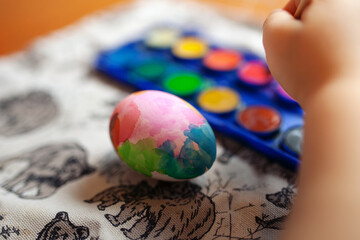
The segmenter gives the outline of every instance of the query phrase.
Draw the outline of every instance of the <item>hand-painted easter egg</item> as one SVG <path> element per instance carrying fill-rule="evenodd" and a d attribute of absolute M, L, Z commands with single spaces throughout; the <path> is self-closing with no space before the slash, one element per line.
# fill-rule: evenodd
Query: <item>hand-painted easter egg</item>
<path fill-rule="evenodd" d="M 216 156 L 216 143 L 214 134 L 206 119 L 192 106 L 188 103 L 180 98 L 168 93 L 159 91 L 148 90 L 134 93 L 128 96 L 117 105 L 111 117 L 110 126 L 110 135 L 114 147 L 121 159 L 128 165 L 135 170 L 147 176 L 163 180 L 184 180 L 194 178 L 203 174 L 212 166 Z"/>

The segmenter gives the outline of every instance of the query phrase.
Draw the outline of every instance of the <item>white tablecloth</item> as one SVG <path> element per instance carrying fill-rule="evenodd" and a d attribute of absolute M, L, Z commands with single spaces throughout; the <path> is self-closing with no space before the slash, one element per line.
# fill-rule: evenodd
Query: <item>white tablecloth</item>
<path fill-rule="evenodd" d="M 108 133 L 109 118 L 116 103 L 134 90 L 114 83 L 93 71 L 92 64 L 96 55 L 100 51 L 139 37 L 147 29 L 157 24 L 166 22 L 176 26 L 190 26 L 201 31 L 211 41 L 234 47 L 246 47 L 264 56 L 261 40 L 261 30 L 251 28 L 225 18 L 204 6 L 184 1 L 157 1 L 143 0 L 126 7 L 115 7 L 90 16 L 68 27 L 36 41 L 24 51 L 0 59 L 0 239 L 206 239 L 276 239 L 296 193 L 295 174 L 270 161 L 263 156 L 224 136 L 217 134 L 217 159 L 212 168 L 204 175 L 188 182 L 167 183 L 149 179 L 133 171 L 118 159 L 114 151 Z"/>

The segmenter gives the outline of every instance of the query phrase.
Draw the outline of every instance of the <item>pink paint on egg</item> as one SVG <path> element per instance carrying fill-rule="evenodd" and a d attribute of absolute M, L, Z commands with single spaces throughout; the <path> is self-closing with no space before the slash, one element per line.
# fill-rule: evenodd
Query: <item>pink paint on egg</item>
<path fill-rule="evenodd" d="M 114 132 L 111 133 L 111 138 L 113 143 L 115 147 L 127 140 L 133 133 L 134 130 L 136 126 L 136 124 L 140 116 L 140 112 L 137 106 L 134 102 L 130 100 L 131 101 L 124 101 L 119 104 L 116 108 L 118 110 L 123 110 L 121 111 L 116 111 L 121 113 L 116 116 L 120 120 L 118 121 L 113 121 L 111 124 L 115 126 L 113 126 Z M 110 118 L 113 119 L 113 116 Z"/>
<path fill-rule="evenodd" d="M 176 147 L 174 150 L 175 155 L 178 155 L 182 146 L 187 138 L 185 135 L 179 135 L 179 133 L 189 129 L 189 125 L 199 126 L 204 123 L 204 119 L 200 113 L 193 107 L 189 104 L 181 99 L 165 92 L 155 91 L 142 91 L 131 95 L 123 100 L 116 110 L 122 114 L 117 117 L 124 124 L 119 127 L 120 135 L 121 137 L 114 142 L 121 143 L 126 140 L 134 144 L 143 139 L 150 137 L 156 141 L 157 146 L 161 146 L 165 141 L 169 140 L 176 143 Z M 141 121 L 138 122 L 139 118 L 141 112 Z"/>

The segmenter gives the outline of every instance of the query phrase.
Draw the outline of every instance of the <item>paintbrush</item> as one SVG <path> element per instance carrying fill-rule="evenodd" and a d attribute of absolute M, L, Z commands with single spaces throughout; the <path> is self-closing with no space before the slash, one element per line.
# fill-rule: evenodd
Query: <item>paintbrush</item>
<path fill-rule="evenodd" d="M 302 13 L 306 7 L 310 2 L 310 0 L 301 0 L 295 12 L 294 17 L 297 19 L 299 19 Z"/>

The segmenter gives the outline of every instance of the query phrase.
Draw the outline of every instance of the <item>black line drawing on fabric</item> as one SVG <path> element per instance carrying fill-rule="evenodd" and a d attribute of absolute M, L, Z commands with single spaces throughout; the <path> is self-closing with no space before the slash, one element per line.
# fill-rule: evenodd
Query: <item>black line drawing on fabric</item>
<path fill-rule="evenodd" d="M 19 229 L 15 227 L 11 227 L 7 225 L 3 226 L 2 226 L 0 230 L 0 237 L 3 239 L 8 239 L 14 235 L 18 236 L 20 235 L 20 231 Z"/>
<path fill-rule="evenodd" d="M 235 173 L 228 173 L 228 176 L 226 180 L 223 179 L 218 169 L 217 168 L 214 172 L 215 179 L 208 179 L 208 183 L 204 187 L 206 194 L 210 196 L 211 200 L 221 195 L 225 196 L 227 201 L 227 210 L 223 211 L 216 211 L 215 213 L 217 218 L 220 218 L 220 222 L 216 222 L 217 227 L 215 231 L 213 239 L 221 238 L 230 239 L 243 239 L 245 238 L 236 237 L 233 231 L 232 227 L 233 215 L 237 212 L 243 209 L 254 207 L 254 205 L 250 203 L 237 209 L 233 209 L 232 202 L 233 204 L 233 197 L 232 191 L 229 185 L 236 175 Z M 215 189 L 212 193 L 211 190 L 213 188 Z"/>
<path fill-rule="evenodd" d="M 19 64 L 24 68 L 35 71 L 39 68 L 44 66 L 48 66 L 49 60 L 42 51 L 44 51 L 42 44 L 35 43 L 35 44 L 29 46 L 28 50 L 24 52 L 24 55 L 19 60 Z"/>
<path fill-rule="evenodd" d="M 241 187 L 229 188 L 229 185 L 234 178 L 236 177 L 236 173 L 227 173 L 227 180 L 224 180 L 221 175 L 218 169 L 217 168 L 214 172 L 214 176 L 216 176 L 212 179 L 208 179 L 207 185 L 203 186 L 205 190 L 206 194 L 213 198 L 221 194 L 226 193 L 224 194 L 229 194 L 232 192 L 255 191 L 258 188 L 262 188 L 267 186 L 266 183 L 259 184 L 253 185 L 243 184 Z M 210 188 L 214 188 L 216 189 L 212 192 L 211 192 Z"/>
<path fill-rule="evenodd" d="M 286 216 L 283 216 L 278 218 L 267 220 L 267 219 L 269 216 L 265 214 L 264 214 L 260 217 L 255 217 L 255 220 L 258 225 L 257 226 L 255 230 L 253 230 L 250 228 L 247 229 L 249 237 L 242 237 L 240 238 L 236 237 L 232 237 L 228 239 L 247 240 L 259 240 L 263 238 L 259 237 L 254 237 L 255 234 L 267 229 L 281 230 L 282 228 L 282 224 L 284 223 Z"/>
<path fill-rule="evenodd" d="M 253 238 L 253 234 L 250 238 L 236 236 L 237 234 L 233 231 L 232 226 L 233 228 L 233 219 L 235 214 L 236 216 L 237 212 L 238 212 L 248 208 L 252 208 L 256 206 L 251 203 L 248 203 L 248 204 L 238 208 L 232 210 L 233 195 L 230 193 L 228 197 L 228 210 L 224 211 L 216 212 L 216 215 L 224 215 L 226 216 L 220 218 L 220 222 L 217 227 L 213 239 L 223 238 L 228 239 L 239 239 L 243 240 L 250 239 L 256 239 L 258 238 Z M 226 231 L 224 231 L 224 224 L 226 227 Z M 226 219 L 226 224 L 225 222 Z"/>
<path fill-rule="evenodd" d="M 8 137 L 26 133 L 36 129 L 45 125 L 52 121 L 57 115 L 58 110 L 57 106 L 52 97 L 49 93 L 42 91 L 32 91 L 22 95 L 13 96 L 5 99 L 0 100 L 0 134 Z"/>
<path fill-rule="evenodd" d="M 189 182 L 159 182 L 153 187 L 149 185 L 145 180 L 137 185 L 111 187 L 97 194 L 85 202 L 92 203 L 99 202 L 98 209 L 103 212 L 107 207 L 122 202 L 118 215 L 105 214 L 106 219 L 115 227 L 120 226 L 120 229 L 125 236 L 130 239 L 201 239 L 211 228 L 214 222 L 215 216 L 215 204 L 209 197 L 200 192 L 201 188 L 198 186 Z"/>
<path fill-rule="evenodd" d="M 131 168 L 123 161 L 119 157 L 114 150 L 107 152 L 99 161 L 98 164 L 98 171 L 100 176 L 105 178 L 107 183 L 111 185 L 124 185 L 129 186 L 140 182 L 146 180 L 149 182 L 157 182 L 156 180 L 150 179 L 142 174 L 137 172 Z"/>
<path fill-rule="evenodd" d="M 120 96 L 115 99 L 108 100 L 103 102 L 101 112 L 97 111 L 98 112 L 94 112 L 90 115 L 90 119 L 94 120 L 95 121 L 100 121 L 109 120 L 109 116 L 110 116 L 114 109 L 121 99 L 121 96 Z"/>
<path fill-rule="evenodd" d="M 236 177 L 236 173 L 226 173 L 226 177 L 223 177 L 219 170 L 217 168 L 213 173 L 212 177 L 204 187 L 204 192 L 216 203 L 222 202 L 221 206 L 216 205 L 216 209 L 222 209 L 216 211 L 216 217 L 212 233 L 213 235 L 212 239 L 227 239 L 248 240 L 261 239 L 267 233 L 263 231 L 270 229 L 274 230 L 278 230 L 282 229 L 279 227 L 283 220 L 284 216 L 278 217 L 274 217 L 274 219 L 268 219 L 269 215 L 262 214 L 260 218 L 254 214 L 266 211 L 267 206 L 263 201 L 253 202 L 252 200 L 244 201 L 241 194 L 244 192 L 252 192 L 266 187 L 267 183 L 248 184 L 244 183 L 238 187 L 233 186 Z M 247 224 L 239 222 L 239 216 L 242 214 L 247 215 L 253 219 L 253 221 L 247 220 Z M 238 182 L 235 186 L 239 184 Z"/>
<path fill-rule="evenodd" d="M 41 199 L 49 197 L 56 192 L 56 190 L 68 182 L 73 181 L 85 175 L 92 173 L 95 169 L 88 165 L 86 151 L 79 145 L 75 143 L 63 143 L 59 144 L 46 145 L 33 150 L 8 159 L 0 163 L 0 170 L 10 163 L 20 161 L 26 161 L 30 164 L 24 169 L 23 169 L 15 176 L 0 185 L 7 190 L 16 194 L 21 198 L 28 199 Z"/>
<path fill-rule="evenodd" d="M 55 217 L 47 224 L 44 227 L 38 234 L 37 240 L 85 240 L 89 235 L 89 228 L 84 226 L 77 226 L 72 223 L 69 219 L 68 213 L 64 211 L 57 213 Z"/>
<path fill-rule="evenodd" d="M 72 53 L 74 50 L 74 45 L 69 42 L 65 44 L 55 44 L 51 48 L 47 41 L 37 41 L 31 45 L 18 62 L 24 68 L 31 71 L 36 72 L 36 71 L 40 72 L 44 69 L 51 69 L 51 71 L 57 73 L 59 72 L 64 73 L 72 72 L 74 69 L 78 69 L 87 67 L 89 63 L 87 61 L 77 57 L 77 55 Z M 44 43 L 46 46 L 45 48 Z M 56 48 L 53 47 L 56 46 Z M 76 68 L 73 67 L 76 66 Z"/>
<path fill-rule="evenodd" d="M 99 175 L 105 177 L 107 183 L 111 183 L 116 185 L 119 184 L 123 184 L 122 180 L 124 175 L 126 174 L 126 170 L 125 166 L 126 164 L 121 161 L 114 151 L 112 151 L 108 153 L 98 162 L 100 163 L 99 170 Z"/>
<path fill-rule="evenodd" d="M 267 228 L 270 229 L 280 230 L 282 229 L 282 225 L 284 222 L 286 218 L 286 216 L 283 216 L 272 219 L 267 219 L 269 216 L 265 214 L 263 214 L 261 218 L 259 217 L 255 217 L 255 221 L 259 224 L 258 228 L 254 231 L 253 230 L 252 234 L 256 233 L 256 232 Z"/>
<path fill-rule="evenodd" d="M 21 230 L 17 227 L 13 226 L 10 226 L 7 224 L 0 227 L 0 240 L 3 239 L 17 239 L 19 238 L 15 236 L 21 236 L 26 235 L 26 230 Z M 1 215 L 0 216 L 0 221 L 4 220 L 6 213 L 5 213 Z"/>
<path fill-rule="evenodd" d="M 228 164 L 231 158 L 231 157 L 235 155 L 241 150 L 242 146 L 239 142 L 237 142 L 234 140 L 217 133 L 216 136 L 216 137 L 220 144 L 221 145 L 223 146 L 222 152 L 218 154 L 217 161 L 218 161 L 223 164 Z"/>
<path fill-rule="evenodd" d="M 244 161 L 250 164 L 258 174 L 258 175 L 262 175 L 271 173 L 272 175 L 277 176 L 286 180 L 291 184 L 294 184 L 296 181 L 296 177 L 297 177 L 296 173 L 292 171 L 285 168 L 279 164 L 272 160 L 270 160 L 261 154 L 251 149 L 244 146 L 238 145 L 242 148 L 238 151 L 238 155 L 242 161 Z"/>
<path fill-rule="evenodd" d="M 271 194 L 266 194 L 266 199 L 277 207 L 289 210 L 291 209 L 292 203 L 295 196 L 294 186 L 290 185 L 288 187 L 284 188 L 281 189 L 281 191 Z"/>
<path fill-rule="evenodd" d="M 228 179 L 225 181 L 223 181 L 223 180 L 218 169 L 217 169 L 214 171 L 215 179 L 212 180 L 210 179 L 209 178 L 207 184 L 204 186 L 206 194 L 211 198 L 213 198 L 223 193 L 227 193 L 226 194 L 230 193 L 228 189 L 227 188 L 232 179 L 235 177 L 235 173 L 229 173 Z M 215 185 L 216 185 L 215 190 L 211 194 L 210 189 Z"/>
<path fill-rule="evenodd" d="M 218 155 L 217 161 L 223 164 L 228 164 L 231 159 L 235 156 L 239 157 L 243 161 L 248 163 L 260 174 L 265 174 L 270 173 L 279 177 L 284 178 L 289 182 L 293 184 L 296 182 L 296 173 L 286 169 L 280 165 L 275 162 L 268 159 L 263 155 L 255 151 L 240 143 L 240 142 L 225 136 L 219 133 L 216 133 L 216 138 L 219 143 L 223 148 Z"/>

